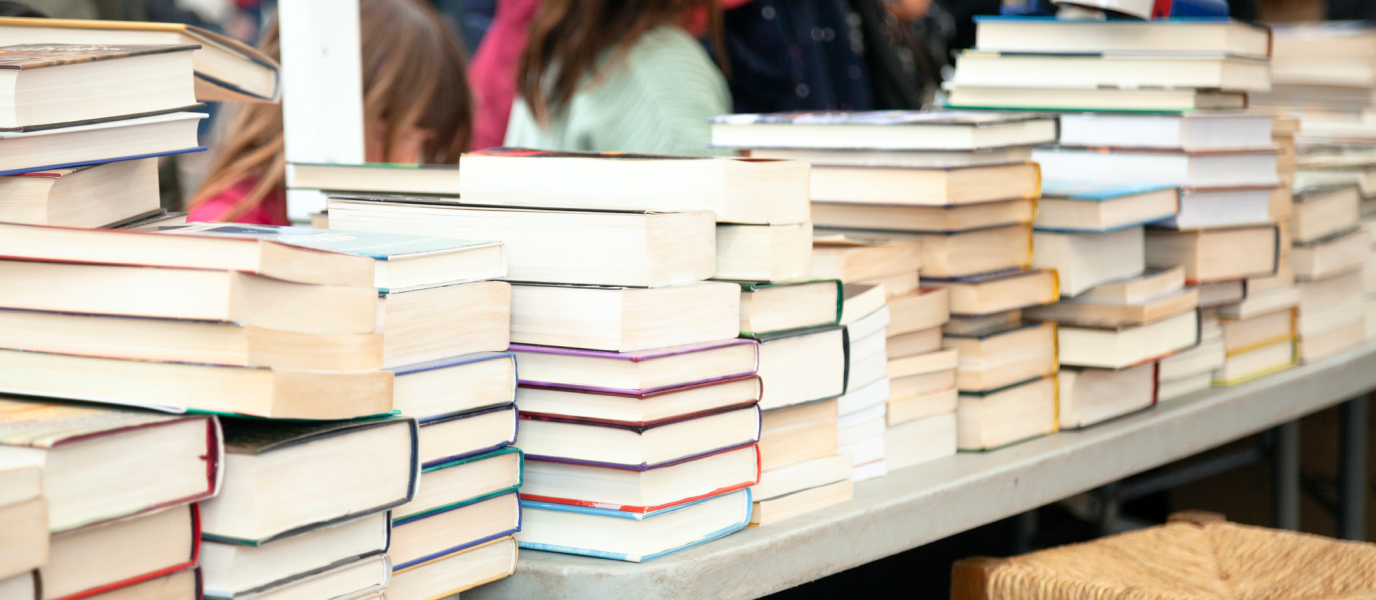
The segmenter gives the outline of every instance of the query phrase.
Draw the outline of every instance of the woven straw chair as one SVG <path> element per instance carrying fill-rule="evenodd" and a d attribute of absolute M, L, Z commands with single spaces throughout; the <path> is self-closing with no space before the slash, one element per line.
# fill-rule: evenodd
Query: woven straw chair
<path fill-rule="evenodd" d="M 1192 511 L 1174 514 L 1165 525 L 1006 559 L 974 558 L 958 561 L 953 568 L 952 600 L 1343 600 L 1376 599 L 1376 545 L 1229 523 L 1217 514 Z"/>

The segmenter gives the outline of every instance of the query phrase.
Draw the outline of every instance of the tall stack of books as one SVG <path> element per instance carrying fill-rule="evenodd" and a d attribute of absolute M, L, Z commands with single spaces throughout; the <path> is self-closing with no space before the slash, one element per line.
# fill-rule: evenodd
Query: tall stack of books
<path fill-rule="evenodd" d="M 729 534 L 751 522 L 752 502 L 747 488 L 759 482 L 762 455 L 760 410 L 840 395 L 845 368 L 840 328 L 833 326 L 774 337 L 764 332 L 836 323 L 839 297 L 835 281 L 779 287 L 771 283 L 808 275 L 810 234 L 806 197 L 807 165 L 793 162 L 560 153 L 499 149 L 464 156 L 461 196 L 331 197 L 329 207 L 331 226 L 352 230 L 412 232 L 456 236 L 480 234 L 506 243 L 512 294 L 511 339 L 520 364 L 521 449 L 527 454 L 520 546 L 631 561 L 646 560 Z M 714 276 L 749 280 L 745 283 L 706 280 Z M 743 330 L 762 339 L 738 339 Z"/>
<path fill-rule="evenodd" d="M 904 455 L 889 466 L 912 464 L 950 453 L 952 440 L 961 448 L 980 451 L 1056 430 L 1054 326 L 1021 321 L 1021 309 L 1051 301 L 1056 295 L 1054 273 L 1030 270 L 1031 224 L 1040 187 L 1038 167 L 1027 162 L 1033 144 L 1055 141 L 1055 122 L 1039 116 L 947 111 L 903 112 L 757 115 L 730 115 L 713 119 L 713 145 L 750 150 L 753 157 L 801 159 L 813 163 L 812 197 L 819 252 L 860 257 L 887 244 L 919 242 L 922 254 L 904 269 L 920 269 L 922 289 L 889 298 L 890 323 L 886 339 L 890 384 L 885 444 Z M 898 268 L 889 273 L 873 272 L 871 283 L 898 276 Z"/>
<path fill-rule="evenodd" d="M 1278 227 L 1270 205 L 1278 183 L 1278 149 L 1272 144 L 1272 113 L 1243 110 L 1249 92 L 1268 90 L 1269 34 L 1265 28 L 1237 22 L 1200 20 L 1106 21 L 984 18 L 978 22 L 977 49 L 960 55 L 950 91 L 953 106 L 1062 111 L 1058 144 L 1032 153 L 1048 182 L 1075 182 L 1064 192 L 1047 183 L 1038 222 L 1039 229 L 1067 228 L 1082 233 L 1038 233 L 1036 253 L 1060 271 L 1063 302 L 1038 314 L 1061 320 L 1060 355 L 1063 364 L 1117 369 L 1124 382 L 1136 374 L 1133 368 L 1192 347 L 1191 353 L 1166 364 L 1168 389 L 1173 396 L 1203 387 L 1202 371 L 1216 366 L 1215 383 L 1229 383 L 1293 364 L 1293 331 L 1269 327 L 1290 317 L 1284 277 L 1273 283 L 1276 297 L 1234 307 L 1221 325 L 1226 358 L 1220 366 L 1214 345 L 1197 334 L 1212 329 L 1213 312 L 1194 309 L 1244 302 L 1244 280 L 1278 275 L 1284 227 Z M 1074 417 L 1078 384 L 1062 392 L 1062 425 L 1086 424 L 1155 402 L 1147 396 L 1086 421 Z M 1141 238 L 1126 240 L 1142 223 L 1151 223 Z M 1071 246 L 1092 240 L 1103 242 L 1099 248 Z M 1109 250 L 1106 241 L 1118 237 L 1123 246 Z M 1150 270 L 1136 279 L 1108 281 L 1135 273 Z M 1087 238 L 1082 231 L 1097 228 L 1102 233 Z"/>

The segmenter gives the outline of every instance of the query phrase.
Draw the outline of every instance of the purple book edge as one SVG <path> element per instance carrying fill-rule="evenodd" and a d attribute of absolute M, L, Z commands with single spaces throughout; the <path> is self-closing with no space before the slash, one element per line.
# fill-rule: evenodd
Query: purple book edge
<path fill-rule="evenodd" d="M 754 440 L 743 443 L 711 450 L 654 464 L 642 463 L 636 465 L 585 460 L 526 453 L 525 456 L 530 459 L 559 463 L 589 466 L 643 472 L 654 469 L 672 466 L 687 462 L 715 454 L 747 447 L 758 443 L 759 434 L 757 433 Z"/>
<path fill-rule="evenodd" d="M 650 388 L 638 389 L 609 388 L 605 387 L 549 382 L 544 382 L 522 379 L 518 380 L 521 385 L 537 386 L 577 391 L 596 392 L 630 396 L 639 396 L 651 393 L 695 386 L 722 381 L 741 378 L 758 374 L 753 370 L 748 372 L 725 375 L 706 379 L 697 380 Z"/>

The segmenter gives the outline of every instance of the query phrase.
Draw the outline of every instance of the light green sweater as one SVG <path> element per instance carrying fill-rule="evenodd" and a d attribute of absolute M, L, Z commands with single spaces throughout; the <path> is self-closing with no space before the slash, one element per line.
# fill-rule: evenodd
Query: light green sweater
<path fill-rule="evenodd" d="M 701 45 L 680 28 L 667 26 L 653 30 L 642 37 L 610 73 L 600 73 L 602 81 L 588 75 L 565 109 L 552 116 L 549 129 L 540 126 L 523 100 L 518 97 L 514 102 L 505 138 L 506 146 L 562 151 L 612 151 L 684 155 L 730 154 L 709 148 L 710 130 L 707 118 L 730 112 L 730 96 L 725 80 Z M 610 52 L 601 61 L 605 65 Z"/>

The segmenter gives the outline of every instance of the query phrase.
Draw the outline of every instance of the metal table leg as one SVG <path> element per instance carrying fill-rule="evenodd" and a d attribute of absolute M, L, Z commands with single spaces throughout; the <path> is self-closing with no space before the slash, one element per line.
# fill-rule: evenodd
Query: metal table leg
<path fill-rule="evenodd" d="M 1300 510 L 1300 457 L 1299 442 L 1300 434 L 1299 421 L 1295 420 L 1278 426 L 1275 430 L 1275 445 L 1273 451 L 1274 468 L 1273 473 L 1273 520 L 1272 524 L 1273 528 L 1295 531 L 1299 530 Z"/>
<path fill-rule="evenodd" d="M 1366 395 L 1345 401 L 1340 407 L 1339 494 L 1337 528 L 1339 539 L 1365 540 L 1365 513 L 1367 497 L 1367 482 L 1366 461 L 1368 424 L 1368 408 Z"/>

